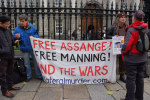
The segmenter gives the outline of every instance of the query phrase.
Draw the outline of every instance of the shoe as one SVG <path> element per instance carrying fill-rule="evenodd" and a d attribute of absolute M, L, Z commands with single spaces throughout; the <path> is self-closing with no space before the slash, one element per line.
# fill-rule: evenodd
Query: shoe
<path fill-rule="evenodd" d="M 41 77 L 39 77 L 35 79 L 43 80 L 43 78 Z"/>
<path fill-rule="evenodd" d="M 120 74 L 120 79 L 118 80 L 120 80 L 125 83 L 126 83 L 126 78 L 125 80 L 124 74 Z"/>
<path fill-rule="evenodd" d="M 144 75 L 144 78 L 149 78 L 149 76 L 146 72 Z"/>
<path fill-rule="evenodd" d="M 28 82 L 32 79 L 30 78 L 28 79 L 26 79 L 25 82 Z"/>
<path fill-rule="evenodd" d="M 13 85 L 10 89 L 9 87 L 8 90 L 20 90 L 22 88 L 18 87 L 14 87 Z"/>
<path fill-rule="evenodd" d="M 10 98 L 15 97 L 13 96 L 15 95 L 7 90 L 6 92 L 2 93 L 4 97 L 5 96 Z"/>

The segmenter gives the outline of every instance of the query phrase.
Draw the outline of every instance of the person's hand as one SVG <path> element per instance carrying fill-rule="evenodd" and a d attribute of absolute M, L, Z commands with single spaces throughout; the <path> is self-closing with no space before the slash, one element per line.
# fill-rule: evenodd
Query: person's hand
<path fill-rule="evenodd" d="M 118 35 L 115 35 L 115 37 L 118 37 Z"/>
<path fill-rule="evenodd" d="M 33 36 L 30 36 L 30 38 L 33 38 Z"/>
<path fill-rule="evenodd" d="M 16 33 L 15 38 L 18 39 L 20 38 L 20 34 L 18 33 Z"/>
<path fill-rule="evenodd" d="M 13 43 L 18 44 L 19 42 L 19 40 L 17 40 Z"/>

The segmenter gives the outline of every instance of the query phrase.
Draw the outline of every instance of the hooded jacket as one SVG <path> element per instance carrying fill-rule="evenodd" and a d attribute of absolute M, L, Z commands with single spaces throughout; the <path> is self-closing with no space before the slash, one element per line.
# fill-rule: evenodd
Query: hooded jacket
<path fill-rule="evenodd" d="M 131 24 L 131 25 L 126 28 L 127 33 L 125 35 L 125 40 L 124 44 L 122 48 L 122 55 L 124 55 L 124 61 L 134 63 L 139 63 L 147 61 L 147 54 L 146 52 L 144 53 L 139 52 L 136 48 L 136 45 L 138 41 L 139 35 L 139 30 L 141 30 L 145 28 L 148 28 L 148 25 L 142 21 L 135 21 L 135 22 Z"/>
<path fill-rule="evenodd" d="M 38 38 L 39 36 L 37 32 L 37 30 L 32 24 L 28 23 L 28 25 L 26 29 L 24 29 L 24 28 L 19 25 L 21 24 L 18 24 L 18 25 L 14 31 L 14 32 L 13 36 L 15 40 L 15 36 L 18 32 L 20 35 L 20 39 L 19 37 L 20 43 L 19 41 L 20 45 L 20 50 L 23 52 L 31 52 L 32 50 L 31 41 L 30 43 L 30 38 L 28 37 L 32 36 Z"/>

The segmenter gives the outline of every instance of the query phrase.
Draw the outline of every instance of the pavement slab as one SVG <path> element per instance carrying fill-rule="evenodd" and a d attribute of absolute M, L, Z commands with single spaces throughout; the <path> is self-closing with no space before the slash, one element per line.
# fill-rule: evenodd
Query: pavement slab
<path fill-rule="evenodd" d="M 119 80 L 117 82 L 122 88 L 126 90 L 126 84 L 123 82 Z"/>
<path fill-rule="evenodd" d="M 12 99 L 15 100 L 33 100 L 34 97 L 36 92 L 18 92 L 14 98 Z"/>
<path fill-rule="evenodd" d="M 0 100 L 13 100 L 10 98 L 4 97 L 0 91 Z"/>
<path fill-rule="evenodd" d="M 38 92 L 36 94 L 34 99 L 32 100 L 63 100 L 63 89 L 61 88 L 39 88 Z"/>
<path fill-rule="evenodd" d="M 37 91 L 41 83 L 41 80 L 33 79 L 31 80 L 28 82 L 27 81 L 27 85 L 26 83 L 23 88 L 22 87 L 21 91 L 28 91 L 33 92 Z"/>
<path fill-rule="evenodd" d="M 146 93 L 144 93 L 144 100 L 150 100 L 150 95 L 149 95 Z"/>
<path fill-rule="evenodd" d="M 40 86 L 41 88 L 44 87 L 42 88 L 51 87 L 55 87 L 62 88 L 62 85 L 53 84 L 49 84 L 43 81 L 42 82 Z"/>
<path fill-rule="evenodd" d="M 111 84 L 113 83 L 104 83 L 104 85 L 109 91 L 113 91 L 122 90 L 123 89 L 117 82 L 115 83 Z"/>
<path fill-rule="evenodd" d="M 148 94 L 150 95 L 150 82 L 148 83 L 144 83 L 144 91 Z"/>
<path fill-rule="evenodd" d="M 93 85 L 95 84 L 91 85 L 86 85 L 88 89 L 91 99 L 92 100 L 114 100 L 114 98 L 110 95 L 107 94 L 107 90 L 103 84 L 99 84 Z"/>
<path fill-rule="evenodd" d="M 89 99 L 63 99 L 66 100 L 91 100 Z"/>
<path fill-rule="evenodd" d="M 120 100 L 125 99 L 126 91 L 124 90 L 119 90 L 117 91 L 112 91 L 113 93 L 112 97 L 113 96 L 115 100 Z"/>
<path fill-rule="evenodd" d="M 90 96 L 87 89 L 85 85 L 64 85 L 64 99 L 89 99 L 90 97 Z"/>
<path fill-rule="evenodd" d="M 144 83 L 149 83 L 150 82 L 149 78 L 145 78 L 144 81 Z"/>

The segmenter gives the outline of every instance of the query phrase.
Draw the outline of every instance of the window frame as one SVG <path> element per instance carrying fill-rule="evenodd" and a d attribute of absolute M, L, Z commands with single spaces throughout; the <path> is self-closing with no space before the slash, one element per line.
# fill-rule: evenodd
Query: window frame
<path fill-rule="evenodd" d="M 58 31 L 57 33 L 57 27 L 59 29 L 59 23 L 59 19 L 55 19 L 55 34 L 58 35 L 59 35 L 59 30 Z M 64 34 L 63 33 L 63 19 L 60 19 L 61 24 L 60 27 L 61 29 L 62 27 L 62 32 L 60 32 L 60 35 Z M 62 26 L 61 27 L 61 25 L 62 25 Z M 58 26 L 57 26 L 57 25 L 58 25 Z"/>

